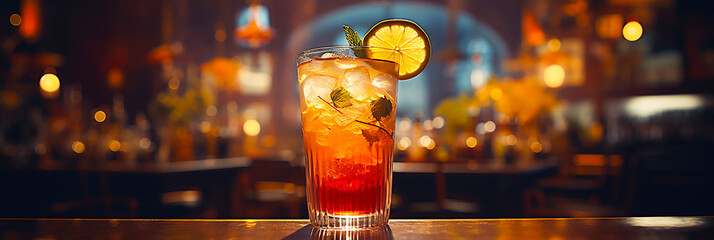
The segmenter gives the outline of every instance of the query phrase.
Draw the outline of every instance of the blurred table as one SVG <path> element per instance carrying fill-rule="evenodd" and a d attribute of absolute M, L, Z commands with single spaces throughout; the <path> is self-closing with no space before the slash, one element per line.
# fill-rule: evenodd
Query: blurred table
<path fill-rule="evenodd" d="M 535 173 L 554 169 L 558 167 L 560 163 L 556 158 L 548 158 L 540 160 L 532 160 L 525 162 L 503 163 L 494 162 L 488 163 L 482 163 L 472 162 L 468 163 L 434 162 L 394 162 L 393 167 L 393 172 L 398 173 L 431 173 L 442 172 L 448 174 L 460 174 L 483 175 L 519 175 Z"/>
<path fill-rule="evenodd" d="M 314 229 L 307 220 L 196 220 L 88 219 L 0 219 L 0 238 L 5 239 L 236 239 L 411 239 L 652 239 L 714 239 L 714 218 L 708 217 L 635 217 L 631 218 L 537 219 L 493 219 L 391 220 L 387 228 L 363 231 L 327 231 Z"/>
<path fill-rule="evenodd" d="M 0 199 L 0 216 L 24 217 L 47 216 L 56 216 L 55 206 L 59 203 L 69 203 L 76 202 L 86 209 L 88 202 L 94 201 L 103 204 L 116 202 L 111 199 L 123 198 L 138 202 L 138 213 L 130 212 L 119 214 L 106 210 L 80 214 L 80 216 L 150 217 L 172 218 L 176 208 L 162 203 L 162 194 L 169 192 L 192 191 L 201 193 L 200 207 L 209 209 L 214 212 L 215 217 L 230 217 L 230 199 L 236 177 L 242 170 L 250 167 L 251 159 L 243 157 L 236 158 L 214 159 L 159 163 L 149 162 L 131 164 L 119 161 L 96 162 L 80 161 L 71 164 L 53 161 L 49 162 L 42 162 L 32 166 L 0 166 L 0 189 L 8 196 Z M 75 216 L 77 215 L 57 213 L 57 216 Z"/>
<path fill-rule="evenodd" d="M 444 216 L 445 212 L 452 213 L 451 217 L 472 217 L 476 216 L 495 217 L 523 217 L 523 192 L 537 179 L 541 177 L 556 174 L 561 162 L 556 158 L 548 158 L 506 163 L 497 161 L 492 161 L 485 163 L 479 163 L 475 161 L 461 162 L 394 162 L 393 169 L 395 186 L 392 190 L 400 194 L 408 195 L 405 199 L 415 199 L 433 192 L 435 204 L 440 211 L 417 216 L 419 217 Z M 472 204 L 477 201 L 479 206 L 475 205 L 466 208 L 475 210 L 461 210 L 451 207 L 453 202 L 465 202 Z M 428 198 L 419 199 L 430 205 Z M 415 204 L 423 204 L 424 202 L 418 202 Z"/>
<path fill-rule="evenodd" d="M 246 157 L 238 157 L 234 158 L 212 159 L 173 162 L 153 162 L 131 163 L 120 161 L 91 162 L 85 161 L 79 161 L 73 164 L 63 163 L 55 161 L 40 161 L 37 165 L 27 166 L 0 166 L 0 170 L 25 171 L 57 171 L 90 172 L 122 173 L 135 174 L 170 174 L 205 171 L 227 170 L 244 168 L 250 166 L 251 160 Z"/>

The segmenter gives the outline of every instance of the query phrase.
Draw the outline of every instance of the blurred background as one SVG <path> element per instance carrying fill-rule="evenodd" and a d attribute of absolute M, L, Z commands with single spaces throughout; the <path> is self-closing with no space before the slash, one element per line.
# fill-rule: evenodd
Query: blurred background
<path fill-rule="evenodd" d="M 392 218 L 453 218 L 714 215 L 714 16 L 712 7 L 698 1 L 670 0 L 518 0 L 326 1 L 233 0 L 87 1 L 8 0 L 0 3 L 0 217 L 259 218 L 306 218 L 304 163 L 295 58 L 300 51 L 320 46 L 347 45 L 341 25 L 351 25 L 361 36 L 381 19 L 406 18 L 419 23 L 431 38 L 432 56 L 428 67 L 416 78 L 399 83 L 392 211 Z"/>

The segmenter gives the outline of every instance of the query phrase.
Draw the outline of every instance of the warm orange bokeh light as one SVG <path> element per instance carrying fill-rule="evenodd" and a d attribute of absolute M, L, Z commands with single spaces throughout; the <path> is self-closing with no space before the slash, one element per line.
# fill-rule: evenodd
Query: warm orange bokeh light
<path fill-rule="evenodd" d="M 561 41 L 559 39 L 555 38 L 550 40 L 549 40 L 547 44 L 550 51 L 556 51 L 560 50 L 561 45 Z"/>
<path fill-rule="evenodd" d="M 80 141 L 74 141 L 72 144 L 72 148 L 73 152 L 77 153 L 81 153 L 84 152 L 85 148 L 85 145 Z"/>
<path fill-rule="evenodd" d="M 625 25 L 622 30 L 623 37 L 627 40 L 633 42 L 639 40 L 643 34 L 643 28 L 641 24 L 639 22 L 635 21 L 631 21 L 626 24 Z"/>
<path fill-rule="evenodd" d="M 545 81 L 545 83 L 548 87 L 555 88 L 562 86 L 563 83 L 565 78 L 565 72 L 562 66 L 555 64 L 554 64 L 545 68 L 544 72 L 543 73 L 543 77 Z"/>
<path fill-rule="evenodd" d="M 524 39 L 527 44 L 533 46 L 537 46 L 541 44 L 545 41 L 546 37 L 534 14 L 530 12 L 526 12 L 522 19 L 522 26 L 524 34 Z"/>
<path fill-rule="evenodd" d="M 435 147 L 435 143 L 433 139 L 430 137 L 426 135 L 424 135 L 418 139 L 418 143 L 419 145 L 428 149 L 432 149 Z"/>
<path fill-rule="evenodd" d="M 35 42 L 39 35 L 41 28 L 41 16 L 39 2 L 38 0 L 23 0 L 21 6 L 21 11 L 22 23 L 19 27 L 19 31 L 22 36 L 31 42 Z"/>
<path fill-rule="evenodd" d="M 243 129 L 247 136 L 256 136 L 260 133 L 261 127 L 258 121 L 254 120 L 251 119 L 246 121 L 243 126 Z"/>
<path fill-rule="evenodd" d="M 18 14 L 12 14 L 9 19 L 11 25 L 15 26 L 19 26 L 22 22 L 22 17 Z"/>
<path fill-rule="evenodd" d="M 505 137 L 505 141 L 507 145 L 513 146 L 514 145 L 517 143 L 517 137 L 514 135 L 509 135 Z"/>
<path fill-rule="evenodd" d="M 212 126 L 210 122 L 206 121 L 203 121 L 199 124 L 199 128 L 201 132 L 205 134 L 210 132 Z"/>
<path fill-rule="evenodd" d="M 180 86 L 180 80 L 178 78 L 174 77 L 170 79 L 168 83 L 168 87 L 173 90 L 177 90 Z"/>
<path fill-rule="evenodd" d="M 111 151 L 115 152 L 119 151 L 121 147 L 121 143 L 117 140 L 111 140 L 108 145 L 108 146 Z"/>
<path fill-rule="evenodd" d="M 540 153 L 542 151 L 543 147 L 541 143 L 537 142 L 532 142 L 530 146 L 531 150 L 535 153 Z"/>
<path fill-rule="evenodd" d="M 116 68 L 112 68 L 114 69 L 109 70 L 107 74 L 107 81 L 109 86 L 116 89 L 121 87 L 123 85 L 124 81 L 124 77 L 123 73 L 120 69 Z"/>
<path fill-rule="evenodd" d="M 490 93 L 491 98 L 495 101 L 498 101 L 502 99 L 503 95 L 503 91 L 499 88 L 493 88 Z"/>
<path fill-rule="evenodd" d="M 218 110 L 216 106 L 214 105 L 209 105 L 206 109 L 206 114 L 211 117 L 217 116 L 216 115 Z"/>
<path fill-rule="evenodd" d="M 104 111 L 100 110 L 99 110 L 95 112 L 94 117 L 95 121 L 99 123 L 101 123 L 105 121 L 106 119 L 106 113 Z"/>
<path fill-rule="evenodd" d="M 468 137 L 466 140 L 466 144 L 469 148 L 473 148 L 477 146 L 478 142 L 476 138 L 474 137 Z"/>
<path fill-rule="evenodd" d="M 404 150 L 411 146 L 411 140 L 407 137 L 402 137 L 399 141 L 397 146 L 399 150 L 405 151 Z"/>
<path fill-rule="evenodd" d="M 49 73 L 47 73 L 42 76 L 39 83 L 41 90 L 47 93 L 55 93 L 59 90 L 60 86 L 60 82 L 58 78 L 55 74 Z"/>

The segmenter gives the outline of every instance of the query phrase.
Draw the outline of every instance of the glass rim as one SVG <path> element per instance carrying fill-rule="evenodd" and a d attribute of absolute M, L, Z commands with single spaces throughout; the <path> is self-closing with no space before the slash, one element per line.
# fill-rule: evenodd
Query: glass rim
<path fill-rule="evenodd" d="M 337 45 L 333 46 L 326 46 L 313 48 L 302 51 L 296 55 L 298 55 L 298 56 L 307 54 L 315 52 L 327 50 L 331 49 L 348 48 L 366 48 L 381 49 L 390 51 L 399 52 L 399 51 L 392 49 L 383 47 L 375 46 L 352 46 L 340 45 Z"/>
<path fill-rule="evenodd" d="M 381 50 L 390 51 L 401 56 L 401 52 L 398 51 L 393 49 L 383 47 L 375 46 L 357 46 L 339 45 L 335 45 L 333 46 L 326 46 L 313 48 L 305 50 L 297 54 L 296 58 L 296 62 L 298 65 L 301 63 L 300 60 L 301 57 L 305 57 L 307 55 L 323 51 L 326 51 L 334 49 L 379 49 Z"/>

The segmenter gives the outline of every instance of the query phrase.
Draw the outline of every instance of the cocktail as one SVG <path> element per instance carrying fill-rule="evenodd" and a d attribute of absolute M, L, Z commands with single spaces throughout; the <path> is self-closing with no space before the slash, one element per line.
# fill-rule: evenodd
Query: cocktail
<path fill-rule="evenodd" d="M 388 221 L 391 201 L 392 167 L 396 110 L 397 82 L 418 69 L 419 73 L 423 67 L 411 68 L 412 72 L 404 71 L 406 52 L 398 48 L 381 45 L 370 45 L 362 46 L 362 42 L 350 28 L 344 27 L 352 46 L 342 46 L 318 48 L 304 51 L 297 56 L 297 67 L 303 128 L 303 136 L 306 155 L 307 195 L 309 214 L 312 225 L 321 228 L 365 228 L 385 226 Z M 425 64 L 428 54 L 421 55 L 421 63 Z M 403 20 L 391 20 L 390 26 L 394 25 L 395 21 L 404 25 Z M 423 51 L 428 44 L 427 38 L 421 45 Z M 369 40 L 367 33 L 365 43 Z"/>

